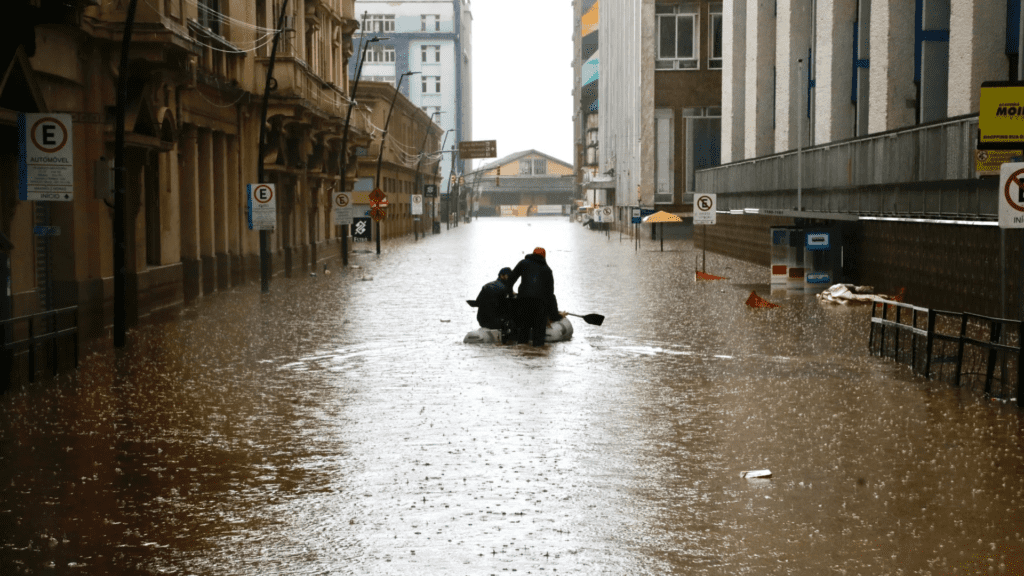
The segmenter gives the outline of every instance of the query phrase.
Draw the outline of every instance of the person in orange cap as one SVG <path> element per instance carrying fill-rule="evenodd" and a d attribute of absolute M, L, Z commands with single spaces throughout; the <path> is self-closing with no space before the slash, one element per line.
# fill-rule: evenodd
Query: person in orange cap
<path fill-rule="evenodd" d="M 547 324 L 549 320 L 561 319 L 558 308 L 553 286 L 553 274 L 546 261 L 546 250 L 538 246 L 531 254 L 527 254 L 514 268 L 509 278 L 510 285 L 514 285 L 520 279 L 517 302 L 518 317 L 516 323 L 518 330 L 517 338 L 519 343 L 526 343 L 532 341 L 533 346 L 544 346 Z"/>

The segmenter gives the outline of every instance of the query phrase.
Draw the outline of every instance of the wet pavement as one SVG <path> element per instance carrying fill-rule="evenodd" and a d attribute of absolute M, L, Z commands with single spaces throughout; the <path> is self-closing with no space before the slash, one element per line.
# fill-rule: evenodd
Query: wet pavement
<path fill-rule="evenodd" d="M 1016 407 L 913 376 L 907 367 L 867 355 L 868 308 L 823 306 L 811 297 L 768 295 L 768 270 L 708 253 L 707 270 L 729 280 L 695 283 L 693 271 L 698 254 L 687 241 L 641 244 L 556 219 L 491 219 L 472 222 L 424 239 L 387 241 L 379 258 L 370 244 L 357 244 L 352 268 L 314 277 L 274 278 L 269 296 L 252 285 L 204 299 L 167 322 L 133 331 L 129 348 L 116 355 L 108 345 L 84 358 L 77 374 L 13 389 L 0 399 L 0 574 L 588 574 L 850 574 L 1022 574 L 1024 565 L 1024 418 Z M 465 303 L 504 266 L 512 266 L 536 245 L 546 248 L 562 310 L 608 316 L 600 328 L 574 318 L 573 340 L 541 347 L 462 344 L 463 335 L 475 326 L 475 311 Z M 753 288 L 783 308 L 759 311 L 743 304 Z M 741 471 L 770 468 L 772 479 L 743 480 Z"/>

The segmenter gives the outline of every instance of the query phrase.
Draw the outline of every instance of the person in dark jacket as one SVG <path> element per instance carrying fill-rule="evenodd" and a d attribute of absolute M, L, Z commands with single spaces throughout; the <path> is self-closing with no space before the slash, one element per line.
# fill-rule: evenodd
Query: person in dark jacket
<path fill-rule="evenodd" d="M 548 321 L 561 319 L 558 309 L 553 284 L 553 274 L 546 261 L 546 251 L 539 246 L 532 253 L 525 256 L 512 271 L 510 278 L 510 285 L 521 279 L 516 306 L 518 313 L 516 320 L 518 332 L 517 337 L 518 343 L 526 343 L 532 340 L 533 346 L 543 346 L 545 338 Z"/>
<path fill-rule="evenodd" d="M 507 329 L 507 325 L 511 320 L 511 309 L 508 301 L 512 296 L 512 284 L 510 277 L 512 270 L 506 267 L 501 269 L 497 279 L 483 286 L 476 300 L 476 304 L 478 308 L 477 319 L 481 327 L 492 329 Z"/>

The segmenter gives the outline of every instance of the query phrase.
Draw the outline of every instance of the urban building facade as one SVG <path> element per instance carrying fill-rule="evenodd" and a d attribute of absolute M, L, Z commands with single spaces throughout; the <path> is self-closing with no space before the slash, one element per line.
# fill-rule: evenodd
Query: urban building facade
<path fill-rule="evenodd" d="M 130 327 L 149 315 L 260 277 L 260 234 L 248 226 L 246 184 L 258 183 L 263 94 L 278 22 L 284 23 L 276 50 L 263 147 L 264 181 L 276 185 L 276 225 L 268 238 L 274 273 L 301 273 L 336 254 L 344 227 L 333 225 L 331 193 L 356 183 L 356 148 L 367 148 L 378 137 L 376 112 L 353 114 L 345 151 L 341 146 L 350 102 L 348 65 L 358 24 L 351 0 L 202 0 L 138 1 L 127 70 L 128 99 L 124 107 L 125 128 L 126 288 L 123 304 Z M 128 2 L 44 0 L 14 0 L 0 46 L 4 71 L 0 85 L 0 265 L 7 290 L 0 300 L 0 321 L 76 305 L 80 340 L 102 336 L 112 323 L 114 304 L 114 193 L 112 189 L 119 63 Z M 19 118 L 26 113 L 68 114 L 67 144 L 73 149 L 73 192 L 58 202 L 27 199 L 19 189 Z M 399 114 L 390 146 L 436 150 L 438 128 L 417 108 L 412 126 L 409 114 Z M 26 325 L 9 323 L 3 329 L 4 343 L 27 336 Z"/>
<path fill-rule="evenodd" d="M 480 167 L 467 178 L 467 184 L 472 187 L 476 214 L 480 216 L 517 216 L 561 214 L 569 214 L 574 207 L 575 193 L 575 179 L 573 165 L 532 149 L 507 156 Z"/>
<path fill-rule="evenodd" d="M 573 2 L 574 12 L 573 57 L 574 77 L 574 128 L 575 156 L 574 161 L 577 178 L 577 196 L 582 200 L 587 201 L 582 184 L 598 180 L 599 157 L 598 120 L 600 104 L 598 94 L 600 83 L 599 22 L 599 0 L 578 0 Z"/>
<path fill-rule="evenodd" d="M 896 3 L 877 0 L 726 0 L 723 12 L 722 166 L 697 171 L 697 189 L 717 195 L 719 223 L 710 230 L 708 247 L 768 265 L 770 256 L 769 227 L 840 224 L 849 280 L 874 285 L 885 292 L 907 287 L 908 298 L 922 305 L 1002 315 L 1019 294 L 1011 279 L 1019 256 L 1001 262 L 1000 251 L 1012 253 L 1021 242 L 1007 241 L 997 227 L 997 157 L 1007 161 L 1024 151 L 991 154 L 978 149 L 980 94 L 983 81 L 1019 81 L 1020 0 L 916 0 Z"/>
<path fill-rule="evenodd" d="M 723 55 L 722 2 L 694 1 L 635 0 L 630 2 L 600 3 L 601 43 L 598 136 L 599 173 L 584 187 L 604 191 L 605 203 L 619 207 L 618 222 L 629 222 L 624 217 L 628 206 L 640 206 L 689 215 L 690 195 L 696 188 L 696 170 L 719 164 L 721 143 L 721 86 Z M 590 201 L 601 204 L 599 192 Z"/>
<path fill-rule="evenodd" d="M 419 215 L 414 214 L 414 195 L 423 196 L 423 184 L 439 184 L 438 167 L 446 160 L 438 151 L 441 144 L 442 129 L 431 120 L 437 115 L 430 115 L 396 91 L 393 83 L 360 81 L 355 100 L 368 108 L 366 121 L 374 136 L 369 147 L 356 149 L 357 167 L 353 198 L 356 212 L 361 214 L 370 208 L 366 194 L 378 187 L 387 195 L 388 205 L 385 220 L 379 223 L 382 239 L 431 231 L 430 222 L 438 217 L 435 213 L 437 203 L 432 199 L 420 199 Z M 381 137 L 384 127 L 388 127 L 386 139 Z"/>
<path fill-rule="evenodd" d="M 400 87 L 401 92 L 428 114 L 439 113 L 435 121 L 445 130 L 454 130 L 448 141 L 449 146 L 472 139 L 472 18 L 470 0 L 359 0 L 354 4 L 358 16 L 363 22 L 361 32 L 355 35 L 355 49 L 360 52 L 364 41 L 374 37 L 387 38 L 370 44 L 362 72 L 364 79 L 389 83 L 394 86 L 402 74 L 413 72 Z M 442 163 L 441 174 L 442 182 L 449 181 L 452 174 L 464 174 L 464 163 L 457 158 L 453 167 L 451 162 Z M 357 63 L 355 57 L 350 64 L 350 74 L 354 76 Z"/>

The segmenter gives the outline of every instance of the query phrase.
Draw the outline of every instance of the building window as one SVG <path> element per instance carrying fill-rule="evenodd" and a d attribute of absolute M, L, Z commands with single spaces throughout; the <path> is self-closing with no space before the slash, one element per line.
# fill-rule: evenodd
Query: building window
<path fill-rule="evenodd" d="M 216 34 L 221 34 L 221 26 L 222 16 L 219 11 L 219 0 L 199 0 L 197 5 L 198 11 L 198 16 L 199 24 L 205 27 Z"/>
<path fill-rule="evenodd" d="M 367 25 L 366 30 L 369 32 L 391 32 L 395 31 L 395 15 L 377 14 L 370 14 L 367 18 Z"/>
<path fill-rule="evenodd" d="M 440 45 L 423 45 L 421 48 L 421 62 L 426 63 L 440 63 Z"/>
<path fill-rule="evenodd" d="M 436 114 L 440 114 L 441 110 L 441 106 L 423 106 L 422 108 L 428 115 L 432 116 Z M 437 122 L 437 120 L 434 121 Z"/>
<path fill-rule="evenodd" d="M 425 14 L 421 16 L 421 31 L 440 31 L 440 15 L 429 15 Z"/>
<path fill-rule="evenodd" d="M 538 175 L 543 175 L 547 173 L 546 170 L 547 162 L 543 159 L 533 159 L 533 174 Z"/>
<path fill-rule="evenodd" d="M 422 93 L 426 94 L 429 93 L 435 93 L 439 94 L 441 91 L 441 76 L 422 76 Z"/>
<path fill-rule="evenodd" d="M 685 125 L 685 191 L 690 192 L 695 191 L 695 171 L 720 165 L 721 153 L 721 107 L 708 107 L 706 108 L 684 108 L 682 114 Z"/>
<path fill-rule="evenodd" d="M 396 76 L 392 75 L 363 75 L 360 81 L 378 82 L 382 82 L 390 84 L 394 84 L 395 82 Z"/>
<path fill-rule="evenodd" d="M 367 52 L 366 61 L 373 63 L 393 63 L 396 59 L 395 47 L 391 46 L 373 45 Z"/>
<path fill-rule="evenodd" d="M 699 36 L 699 5 L 685 4 L 687 5 L 660 5 L 656 6 L 657 32 L 657 48 L 656 69 L 698 69 L 699 50 L 698 46 Z"/>
<path fill-rule="evenodd" d="M 533 161 L 529 159 L 524 160 L 519 160 L 519 175 L 528 175 L 532 174 Z"/>
<path fill-rule="evenodd" d="M 723 56 L 723 25 L 722 4 L 712 4 L 710 8 L 709 29 L 709 54 L 708 69 L 721 69 L 723 66 L 722 62 Z"/>

